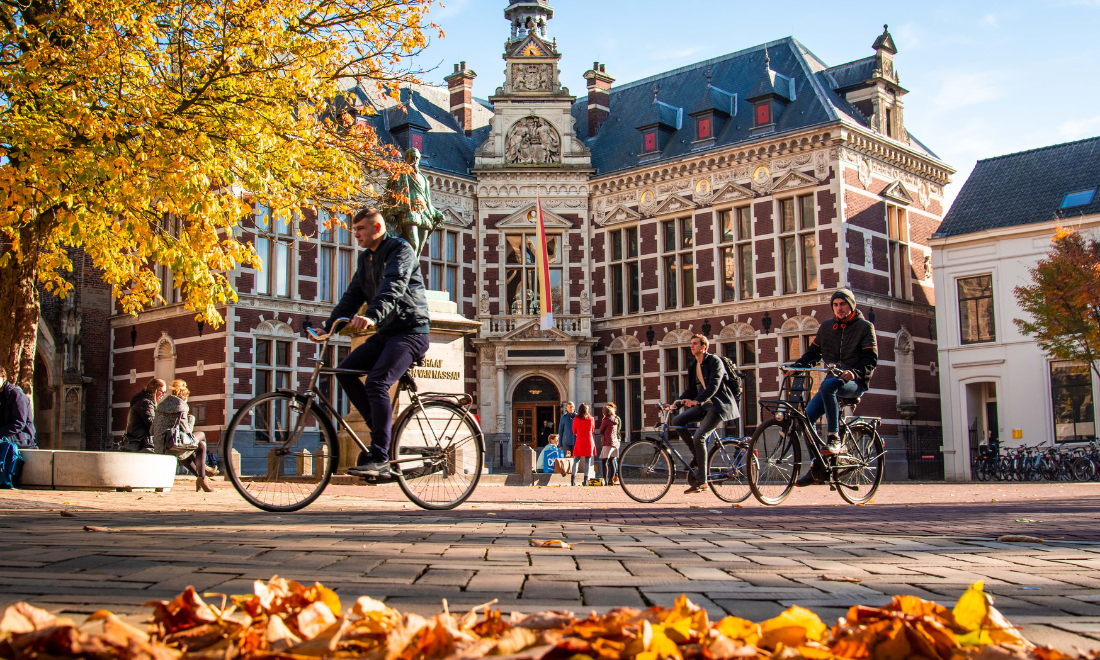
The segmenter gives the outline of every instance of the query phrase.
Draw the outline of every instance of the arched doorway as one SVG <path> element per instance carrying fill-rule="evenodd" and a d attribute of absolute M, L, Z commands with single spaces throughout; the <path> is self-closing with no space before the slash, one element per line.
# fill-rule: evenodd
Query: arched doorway
<path fill-rule="evenodd" d="M 512 395 L 513 423 L 513 464 L 515 464 L 515 452 L 521 446 L 525 445 L 536 449 L 547 444 L 549 435 L 556 432 L 556 425 L 560 400 L 558 389 L 548 378 L 541 376 L 531 376 L 519 383 Z"/>

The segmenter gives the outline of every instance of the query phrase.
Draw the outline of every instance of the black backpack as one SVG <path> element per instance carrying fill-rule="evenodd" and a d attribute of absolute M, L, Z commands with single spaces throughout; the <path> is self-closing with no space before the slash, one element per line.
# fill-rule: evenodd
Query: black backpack
<path fill-rule="evenodd" d="M 726 370 L 727 378 L 724 385 L 729 389 L 735 401 L 739 401 L 742 393 L 745 374 L 737 369 L 737 365 L 730 358 L 720 355 L 718 357 L 722 362 Z"/>

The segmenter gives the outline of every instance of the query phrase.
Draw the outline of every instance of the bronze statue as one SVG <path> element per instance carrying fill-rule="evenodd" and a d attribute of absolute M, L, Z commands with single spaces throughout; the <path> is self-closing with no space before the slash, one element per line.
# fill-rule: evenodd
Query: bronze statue
<path fill-rule="evenodd" d="M 386 220 L 389 233 L 404 239 L 412 246 L 416 254 L 420 255 L 432 232 L 442 226 L 444 220 L 443 214 L 432 205 L 429 181 L 421 172 L 419 167 L 421 155 L 417 148 L 409 148 L 404 155 L 404 159 L 412 168 L 412 174 L 397 174 L 388 182 L 383 203 L 383 214 Z"/>

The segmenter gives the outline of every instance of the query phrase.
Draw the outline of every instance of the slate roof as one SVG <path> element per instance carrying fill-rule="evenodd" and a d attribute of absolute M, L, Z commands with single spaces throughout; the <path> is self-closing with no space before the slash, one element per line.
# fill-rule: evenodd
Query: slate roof
<path fill-rule="evenodd" d="M 1096 194 L 1090 204 L 1059 210 L 1064 196 L 1068 193 L 1097 187 L 1100 183 L 1100 137 L 1096 137 L 978 161 L 937 231 L 939 236 L 954 236 L 992 229 L 1052 221 L 1058 218 L 1100 213 L 1100 193 Z"/>
<path fill-rule="evenodd" d="M 687 115 L 703 103 L 710 70 L 712 87 L 725 93 L 711 101 L 729 103 L 727 94 L 735 95 L 734 116 L 727 120 L 708 150 L 763 140 L 817 125 L 839 121 L 866 127 L 869 120 L 844 99 L 841 92 L 868 79 L 874 68 L 874 56 L 831 68 L 792 36 L 611 88 L 609 114 L 595 137 L 587 134 L 587 97 L 578 98 L 571 110 L 578 138 L 591 150 L 593 167 L 602 174 L 640 166 L 638 156 L 642 143 L 637 127 L 658 121 L 675 127 L 678 114 L 680 128 L 673 132 L 656 162 L 679 158 L 692 152 L 696 122 Z M 424 134 L 424 167 L 465 176 L 474 165 L 474 150 L 488 137 L 493 105 L 475 98 L 473 135 L 466 137 L 449 111 L 449 94 L 446 86 L 418 85 L 402 89 L 402 99 L 409 100 L 431 129 Z M 770 70 L 790 80 L 794 100 L 778 116 L 774 133 L 752 137 L 752 106 L 747 99 L 764 76 L 765 48 L 770 58 Z M 404 113 L 386 112 L 398 103 L 392 99 L 367 95 L 357 88 L 356 93 L 381 112 L 370 120 L 383 140 L 393 142 L 391 119 L 400 120 Z M 937 156 L 912 135 L 910 148 L 937 160 Z M 653 86 L 659 87 L 657 107 L 653 104 Z M 645 166 L 652 166 L 654 159 L 647 159 Z"/>

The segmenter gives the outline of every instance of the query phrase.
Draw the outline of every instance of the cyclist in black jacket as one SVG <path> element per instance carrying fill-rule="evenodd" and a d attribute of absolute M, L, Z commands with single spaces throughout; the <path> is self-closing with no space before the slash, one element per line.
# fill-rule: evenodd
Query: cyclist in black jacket
<path fill-rule="evenodd" d="M 340 362 L 339 369 L 370 370 L 364 383 L 355 375 L 338 374 L 337 379 L 351 402 L 364 418 L 371 433 L 371 453 L 366 464 L 349 469 L 347 473 L 386 479 L 393 477 L 388 461 L 394 409 L 389 394 L 390 387 L 428 350 L 430 325 L 424 283 L 418 258 L 410 244 L 403 239 L 387 234 L 385 221 L 379 209 L 371 207 L 359 211 L 353 218 L 352 229 L 358 245 L 365 248 L 358 260 L 357 270 L 348 288 L 323 326 L 329 332 L 335 319 L 352 316 L 349 326 L 355 329 L 375 328 L 377 332 Z M 369 304 L 364 312 L 358 313 L 364 303 Z"/>
<path fill-rule="evenodd" d="M 823 413 L 827 420 L 827 446 L 822 455 L 839 454 L 842 450 L 838 439 L 839 417 L 838 398 L 857 398 L 869 388 L 869 382 L 878 361 L 875 327 L 857 310 L 853 293 L 849 289 L 840 288 L 830 298 L 835 319 L 826 321 L 820 325 L 817 335 L 805 353 L 793 364 L 792 368 L 808 368 L 822 360 L 844 370 L 840 378 L 832 377 L 823 380 L 817 393 L 807 406 L 806 415 L 815 425 Z M 801 487 L 817 483 L 824 466 L 816 465 L 816 458 L 810 472 L 795 483 Z"/>

